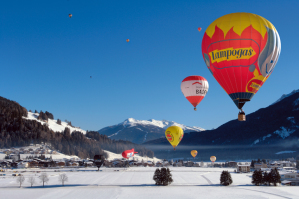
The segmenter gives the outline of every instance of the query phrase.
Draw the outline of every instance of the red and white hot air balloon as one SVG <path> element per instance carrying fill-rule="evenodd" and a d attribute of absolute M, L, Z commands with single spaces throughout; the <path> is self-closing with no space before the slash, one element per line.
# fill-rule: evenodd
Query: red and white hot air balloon
<path fill-rule="evenodd" d="M 137 152 L 135 152 L 134 149 L 134 148 L 130 150 L 123 151 L 122 156 L 127 159 L 130 159 L 128 158 L 133 157 L 135 153 L 139 153 Z"/>
<path fill-rule="evenodd" d="M 181 84 L 181 90 L 184 95 L 190 103 L 194 106 L 194 110 L 196 110 L 196 107 L 201 101 L 205 96 L 207 94 L 209 87 L 208 81 L 204 78 L 200 76 L 189 76 L 184 79 Z"/>

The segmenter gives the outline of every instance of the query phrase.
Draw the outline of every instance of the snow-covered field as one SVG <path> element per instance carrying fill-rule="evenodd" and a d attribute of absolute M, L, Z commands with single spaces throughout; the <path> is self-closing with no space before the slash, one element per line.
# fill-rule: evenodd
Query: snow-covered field
<path fill-rule="evenodd" d="M 0 177 L 0 198 L 20 198 L 24 199 L 29 198 L 45 198 L 43 199 L 64 198 L 121 198 L 150 198 L 178 198 L 182 199 L 191 198 L 233 198 L 237 199 L 242 198 L 287 198 L 299 198 L 299 191 L 298 187 L 276 186 L 253 186 L 251 183 L 251 174 L 241 174 L 233 173 L 233 169 L 228 169 L 231 173 L 233 180 L 233 185 L 226 187 L 219 185 L 220 175 L 223 169 L 219 168 L 171 167 L 174 182 L 169 186 L 155 186 L 152 178 L 156 168 L 142 167 L 137 167 L 128 169 L 112 168 L 102 168 L 102 171 L 98 172 L 90 168 L 73 171 L 61 169 L 59 173 L 52 170 L 40 170 L 48 173 L 50 181 L 44 188 L 37 178 L 41 173 L 32 173 L 29 168 L 23 174 L 27 178 L 32 175 L 36 177 L 36 183 L 32 189 L 26 180 L 21 189 L 15 179 L 18 177 L 12 177 L 10 171 L 6 173 L 6 177 Z M 63 188 L 58 180 L 58 175 L 64 172 L 67 174 L 69 180 Z M 19 171 L 25 171 L 20 169 Z"/>

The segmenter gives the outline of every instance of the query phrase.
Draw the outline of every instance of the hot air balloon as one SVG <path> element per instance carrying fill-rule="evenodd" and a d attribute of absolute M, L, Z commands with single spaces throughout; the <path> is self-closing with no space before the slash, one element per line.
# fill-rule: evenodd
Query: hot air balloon
<path fill-rule="evenodd" d="M 183 137 L 184 133 L 181 127 L 175 126 L 171 126 L 167 128 L 165 132 L 165 135 L 167 139 L 173 147 L 175 151 L 175 147 L 179 144 Z"/>
<path fill-rule="evenodd" d="M 205 62 L 209 70 L 217 81 L 231 98 L 240 111 L 245 103 L 251 100 L 271 74 L 278 60 L 281 50 L 281 44 L 279 34 L 273 25 L 267 20 L 259 15 L 248 13 L 233 13 L 221 17 L 212 22 L 206 30 L 203 37 L 202 44 L 202 54 Z M 245 121 L 245 112 L 244 117 L 238 120 Z"/>
<path fill-rule="evenodd" d="M 210 159 L 213 163 L 216 161 L 216 157 L 215 156 L 211 156 Z"/>
<path fill-rule="evenodd" d="M 127 39 L 126 38 L 126 42 L 129 42 L 131 40 Z"/>
<path fill-rule="evenodd" d="M 196 150 L 192 150 L 191 153 L 191 155 L 195 158 L 197 156 L 198 152 Z"/>
<path fill-rule="evenodd" d="M 194 106 L 194 110 L 197 110 L 196 107 L 201 101 L 205 96 L 209 88 L 209 85 L 206 79 L 200 76 L 189 76 L 184 79 L 181 84 L 181 90 L 184 95 L 190 103 Z"/>
<path fill-rule="evenodd" d="M 134 147 L 133 149 L 124 151 L 122 152 L 122 156 L 127 159 L 130 159 L 128 158 L 133 157 L 135 153 L 139 153 L 138 152 L 134 152 Z"/>
<path fill-rule="evenodd" d="M 198 27 L 198 28 L 199 33 L 202 29 L 201 27 Z"/>
<path fill-rule="evenodd" d="M 72 16 L 72 14 L 69 14 L 69 18 L 73 17 Z"/>

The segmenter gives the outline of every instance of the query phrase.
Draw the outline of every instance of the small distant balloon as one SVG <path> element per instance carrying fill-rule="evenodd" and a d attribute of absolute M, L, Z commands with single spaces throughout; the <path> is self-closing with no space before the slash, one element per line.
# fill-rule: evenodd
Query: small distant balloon
<path fill-rule="evenodd" d="M 131 40 L 127 39 L 126 38 L 126 42 L 129 42 Z"/>
<path fill-rule="evenodd" d="M 92 76 L 89 77 L 92 78 Z"/>
<path fill-rule="evenodd" d="M 202 29 L 201 27 L 198 27 L 198 28 L 199 33 Z"/>
<path fill-rule="evenodd" d="M 191 155 L 195 158 L 197 156 L 198 152 L 196 150 L 192 150 L 191 153 Z"/>
<path fill-rule="evenodd" d="M 73 17 L 72 16 L 72 14 L 69 14 L 69 18 Z"/>

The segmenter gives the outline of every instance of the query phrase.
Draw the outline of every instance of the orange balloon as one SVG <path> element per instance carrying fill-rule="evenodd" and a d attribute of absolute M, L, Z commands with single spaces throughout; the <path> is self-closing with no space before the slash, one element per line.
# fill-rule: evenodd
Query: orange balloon
<path fill-rule="evenodd" d="M 131 40 L 127 39 L 125 40 L 128 42 Z"/>
<path fill-rule="evenodd" d="M 198 28 L 199 33 L 202 29 L 201 27 L 198 27 Z"/>
<path fill-rule="evenodd" d="M 70 19 L 72 16 L 72 14 L 69 14 Z"/>

